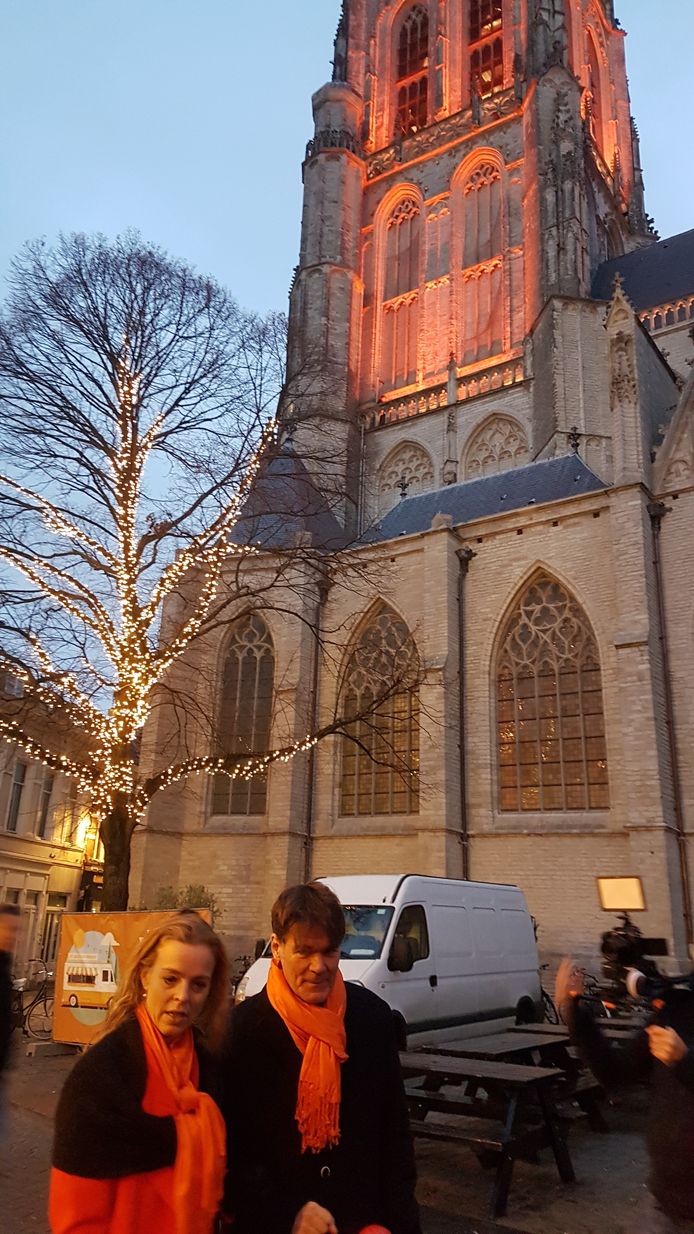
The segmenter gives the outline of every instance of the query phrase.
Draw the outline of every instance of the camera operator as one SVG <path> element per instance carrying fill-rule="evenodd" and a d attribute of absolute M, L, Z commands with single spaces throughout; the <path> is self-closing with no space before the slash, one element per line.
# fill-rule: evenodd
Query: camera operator
<path fill-rule="evenodd" d="M 650 1161 L 650 1203 L 640 1210 L 638 1234 L 673 1234 L 677 1230 L 694 1231 L 694 992 L 690 989 L 670 988 L 665 1001 L 648 1025 L 626 1038 L 624 1043 L 609 1042 L 602 1034 L 586 1005 L 582 1004 L 583 974 L 569 959 L 563 959 L 557 974 L 555 1000 L 569 1029 L 571 1039 L 599 1081 L 609 1088 L 650 1076 L 651 1085 L 647 1131 L 647 1144 Z"/>

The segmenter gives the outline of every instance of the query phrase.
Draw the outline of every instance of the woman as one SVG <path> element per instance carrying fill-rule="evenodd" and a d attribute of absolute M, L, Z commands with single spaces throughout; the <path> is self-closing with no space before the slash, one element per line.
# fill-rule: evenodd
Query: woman
<path fill-rule="evenodd" d="M 227 1010 L 228 968 L 222 941 L 197 913 L 183 910 L 166 919 L 141 941 L 97 1043 L 79 1060 L 64 1086 L 57 1112 L 49 1207 L 52 1234 L 212 1234 L 221 1196 L 225 1165 L 225 1133 L 222 1115 L 209 1093 L 214 1088 L 209 1050 L 219 1045 Z"/>

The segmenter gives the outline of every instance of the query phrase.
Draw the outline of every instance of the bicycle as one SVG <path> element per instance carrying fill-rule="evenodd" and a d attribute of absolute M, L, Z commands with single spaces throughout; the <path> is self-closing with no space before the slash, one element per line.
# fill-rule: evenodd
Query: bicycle
<path fill-rule="evenodd" d="M 49 1040 L 52 1033 L 54 999 L 53 994 L 53 973 L 49 971 L 44 961 L 39 958 L 34 958 L 28 963 L 40 966 L 41 974 L 36 988 L 28 1002 L 25 1002 L 26 978 L 15 979 L 12 984 L 11 1028 L 21 1028 L 24 1036 L 40 1040 Z"/>
<path fill-rule="evenodd" d="M 236 992 L 243 977 L 253 962 L 253 957 L 247 954 L 236 956 L 231 967 L 230 986 L 230 991 L 232 1002 L 235 997 Z"/>
<path fill-rule="evenodd" d="M 541 985 L 541 999 L 543 1014 L 543 1022 L 548 1023 L 553 1025 L 557 1025 L 561 1022 L 558 1010 L 549 992 Z M 541 971 L 549 968 L 549 962 L 540 966 Z"/>

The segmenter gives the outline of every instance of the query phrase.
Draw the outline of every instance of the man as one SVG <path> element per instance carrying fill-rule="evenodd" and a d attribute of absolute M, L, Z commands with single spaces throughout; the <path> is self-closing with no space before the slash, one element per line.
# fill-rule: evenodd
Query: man
<path fill-rule="evenodd" d="M 641 1206 L 634 1234 L 673 1234 L 677 1231 L 694 1231 L 694 992 L 684 989 L 673 989 L 652 1022 L 619 1045 L 607 1041 L 587 1008 L 582 1005 L 583 975 L 568 958 L 560 964 L 557 976 L 555 1000 L 570 1031 L 572 1042 L 576 1044 L 597 1078 L 608 1087 L 650 1076 L 651 1084 L 647 1131 L 647 1143 L 650 1160 L 650 1194 L 645 1205 Z"/>
<path fill-rule="evenodd" d="M 12 962 L 18 935 L 20 920 L 19 908 L 13 904 L 0 904 L 0 1142 L 3 1137 L 6 1112 L 6 1101 L 3 1089 L 4 1081 L 3 1077 L 9 1058 L 10 1041 L 14 1025 L 12 1015 Z"/>
<path fill-rule="evenodd" d="M 392 1234 L 421 1234 L 415 1191 L 415 1164 L 392 1016 L 388 1006 L 365 988 L 344 982 L 338 968 L 345 921 L 339 901 L 324 884 L 313 883 L 287 888 L 272 908 L 272 961 L 266 989 L 234 1008 L 231 1018 L 225 1069 L 225 1108 L 229 1138 L 229 1169 L 226 1207 L 233 1219 L 233 1234 L 355 1234 L 371 1224 L 383 1225 Z"/>

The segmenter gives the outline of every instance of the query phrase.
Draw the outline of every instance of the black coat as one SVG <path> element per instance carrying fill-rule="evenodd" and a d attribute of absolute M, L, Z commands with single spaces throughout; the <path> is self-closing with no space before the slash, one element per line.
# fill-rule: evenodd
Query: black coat
<path fill-rule="evenodd" d="M 694 993 L 676 989 L 668 999 L 666 1006 L 652 1019 L 652 1023 L 674 1029 L 689 1048 L 688 1054 L 674 1066 L 666 1066 L 651 1055 L 645 1029 L 638 1030 L 626 1043 L 610 1042 L 603 1037 L 597 1024 L 579 1000 L 574 1000 L 567 1015 L 571 1036 L 598 1079 L 608 1087 L 650 1077 L 650 1096 L 647 1129 L 647 1141 L 651 1168 L 650 1187 L 661 1206 L 671 1217 L 694 1218 Z"/>
<path fill-rule="evenodd" d="M 8 1063 L 10 1042 L 14 1026 L 12 1016 L 12 989 L 11 958 L 10 953 L 0 950 L 0 1074 Z"/>
<path fill-rule="evenodd" d="M 174 1117 L 149 1115 L 142 1108 L 147 1082 L 147 1066 L 141 1030 L 134 1017 L 125 1021 L 81 1056 L 65 1082 L 57 1108 L 54 1138 L 53 1165 L 63 1172 L 85 1178 L 114 1179 L 164 1168 L 174 1164 L 177 1148 L 177 1138 Z M 214 1070 L 206 1052 L 196 1039 L 200 1076 L 199 1088 L 217 1098 Z"/>
<path fill-rule="evenodd" d="M 289 1234 L 298 1211 L 311 1199 L 328 1209 L 334 1217 L 340 1234 L 354 1234 L 370 1223 L 381 1223 L 394 1234 L 422 1234 L 414 1193 L 416 1178 L 414 1156 L 391 1011 L 385 1003 L 364 988 L 348 983 L 345 1022 L 348 1059 L 341 1067 L 340 1142 L 318 1153 L 302 1152 L 295 1111 L 302 1056 L 279 1014 L 272 1008 L 265 990 L 236 1007 L 232 1013 L 224 1069 L 224 1106 L 228 1129 L 229 1170 L 226 1207 L 234 1217 L 234 1234 Z"/>

